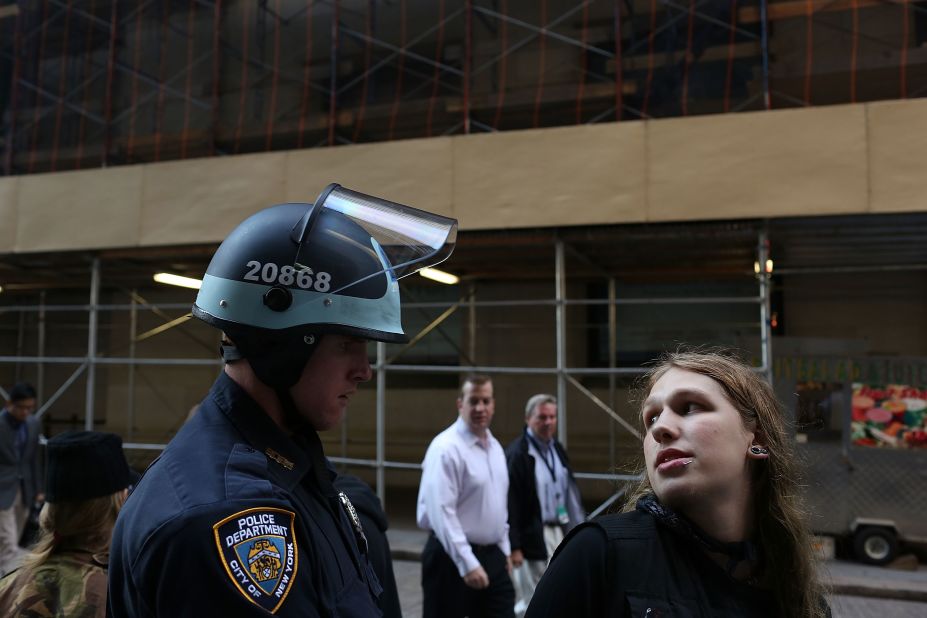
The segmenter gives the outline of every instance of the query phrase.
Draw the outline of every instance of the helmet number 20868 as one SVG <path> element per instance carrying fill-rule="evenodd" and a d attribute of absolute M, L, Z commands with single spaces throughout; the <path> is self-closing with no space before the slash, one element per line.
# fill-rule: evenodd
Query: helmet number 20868
<path fill-rule="evenodd" d="M 331 273 L 321 271 L 316 273 L 309 267 L 298 269 L 291 265 L 285 265 L 281 267 L 274 263 L 270 262 L 264 264 L 255 260 L 250 260 L 245 267 L 249 269 L 244 276 L 245 281 L 262 281 L 266 283 L 275 283 L 286 286 L 290 286 L 294 284 L 302 289 L 313 289 L 318 292 L 329 292 L 331 285 Z"/>

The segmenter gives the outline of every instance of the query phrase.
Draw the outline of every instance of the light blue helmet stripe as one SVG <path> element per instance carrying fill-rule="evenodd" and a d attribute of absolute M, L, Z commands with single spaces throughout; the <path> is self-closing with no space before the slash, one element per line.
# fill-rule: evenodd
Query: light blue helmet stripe
<path fill-rule="evenodd" d="M 269 287 L 266 283 L 251 283 L 215 277 L 205 274 L 196 302 L 200 309 L 217 318 L 244 325 L 272 330 L 280 330 L 302 326 L 311 328 L 311 324 L 333 324 L 402 335 L 399 286 L 397 281 L 391 280 L 383 297 L 376 299 L 370 299 L 291 288 L 293 299 L 292 305 L 286 310 L 281 312 L 273 311 L 263 304 L 263 295 Z"/>

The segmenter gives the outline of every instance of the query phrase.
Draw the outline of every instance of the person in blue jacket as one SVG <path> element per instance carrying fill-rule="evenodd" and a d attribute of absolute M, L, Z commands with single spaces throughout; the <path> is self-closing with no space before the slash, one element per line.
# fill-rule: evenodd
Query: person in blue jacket
<path fill-rule="evenodd" d="M 381 587 L 367 557 L 367 542 L 359 517 L 347 496 L 334 487 L 335 472 L 326 460 L 318 433 L 338 425 L 359 384 L 371 378 L 367 341 L 406 342 L 401 326 L 398 278 L 445 259 L 454 248 L 457 222 L 330 184 L 314 204 L 282 204 L 260 211 L 239 225 L 220 246 L 208 267 L 192 315 L 224 331 L 221 353 L 226 365 L 193 419 L 186 424 L 147 471 L 119 515 L 112 543 L 108 605 L 111 616 L 346 616 L 379 616 Z"/>

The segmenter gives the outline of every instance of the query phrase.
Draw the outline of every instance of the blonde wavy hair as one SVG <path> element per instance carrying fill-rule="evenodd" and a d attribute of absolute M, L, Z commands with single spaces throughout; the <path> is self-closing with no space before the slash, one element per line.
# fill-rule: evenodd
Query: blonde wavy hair
<path fill-rule="evenodd" d="M 727 351 L 676 351 L 665 354 L 639 382 L 638 405 L 645 399 L 656 382 L 671 369 L 676 368 L 694 372 L 711 378 L 719 384 L 727 398 L 737 409 L 745 426 L 754 431 L 769 451 L 769 459 L 753 462 L 754 524 L 756 539 L 764 560 L 764 579 L 770 585 L 778 604 L 778 614 L 783 617 L 818 618 L 826 615 L 825 589 L 818 583 L 816 558 L 813 551 L 811 534 L 799 496 L 799 468 L 782 406 L 777 399 L 771 386 L 749 366 Z M 638 466 L 642 479 L 629 493 L 623 511 L 633 510 L 638 499 L 652 490 L 642 460 Z"/>
<path fill-rule="evenodd" d="M 50 557 L 62 549 L 81 549 L 95 553 L 107 551 L 110 545 L 113 528 L 117 517 L 126 499 L 126 489 L 112 494 L 81 501 L 68 501 L 44 504 L 39 517 L 40 533 L 37 541 L 23 561 L 22 569 L 26 577 L 31 577 L 33 572 L 48 561 Z"/>

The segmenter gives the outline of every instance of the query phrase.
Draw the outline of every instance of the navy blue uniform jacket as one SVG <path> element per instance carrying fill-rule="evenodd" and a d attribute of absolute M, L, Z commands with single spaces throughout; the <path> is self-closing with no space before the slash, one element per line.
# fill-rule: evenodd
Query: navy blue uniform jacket
<path fill-rule="evenodd" d="M 196 416 L 186 424 L 150 467 L 120 513 L 114 533 L 110 556 L 108 607 L 111 617 L 251 616 L 381 616 L 376 601 L 381 588 L 358 544 L 349 516 L 334 497 L 323 495 L 311 471 L 312 465 L 306 440 L 285 434 L 234 381 L 223 373 L 216 381 Z"/>

